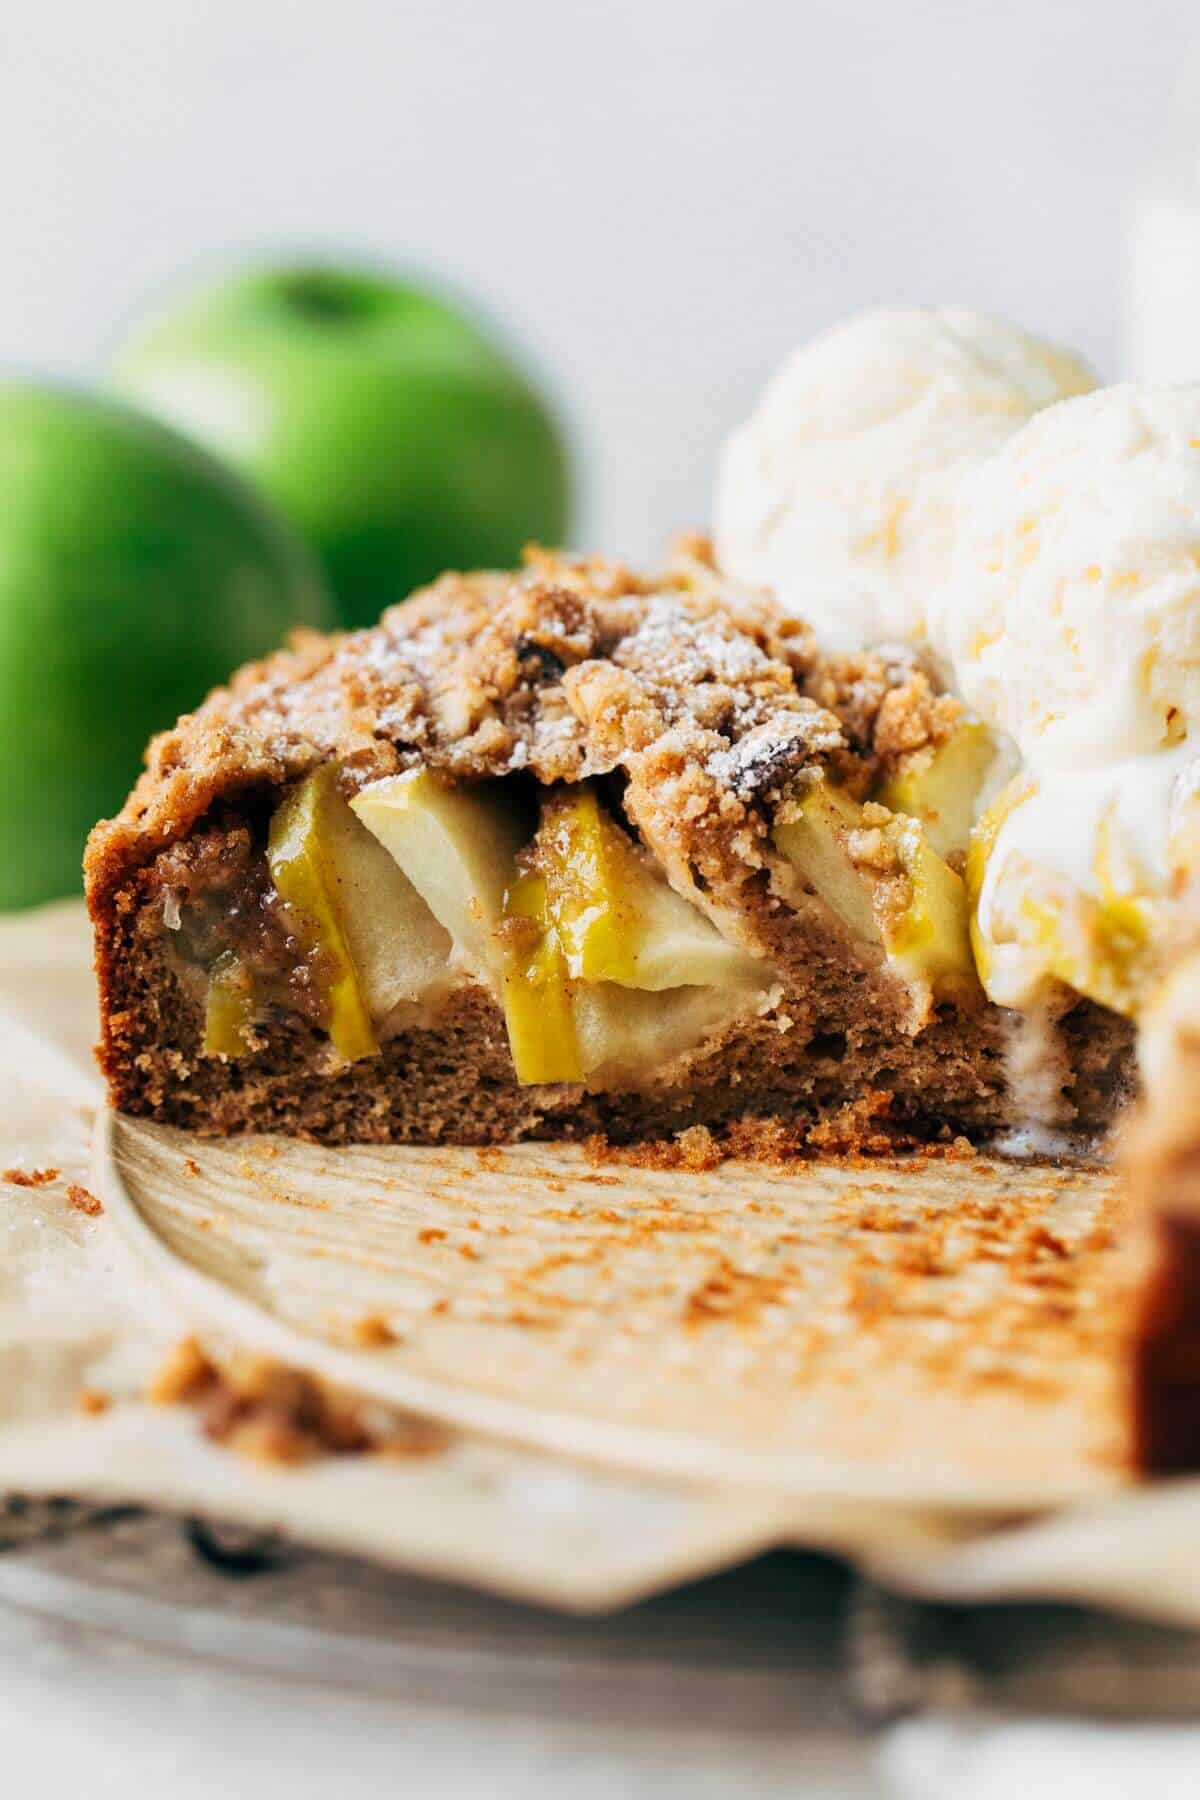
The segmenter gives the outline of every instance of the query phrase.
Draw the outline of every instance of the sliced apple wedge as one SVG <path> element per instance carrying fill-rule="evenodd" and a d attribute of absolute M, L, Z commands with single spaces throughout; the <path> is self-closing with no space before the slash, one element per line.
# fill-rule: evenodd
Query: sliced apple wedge
<path fill-rule="evenodd" d="M 553 791 L 545 797 L 532 853 L 544 877 L 547 899 L 571 975 L 591 981 L 607 980 L 636 987 L 635 935 L 639 932 L 635 881 L 631 881 L 633 857 L 614 823 L 603 813 L 593 788 L 583 784 Z"/>
<path fill-rule="evenodd" d="M 378 1026 L 400 1006 L 419 1001 L 452 984 L 451 939 L 407 876 L 332 784 L 323 795 L 319 813 L 319 829 L 327 879 L 373 1021 Z"/>
<path fill-rule="evenodd" d="M 868 943 L 882 944 L 882 932 L 876 918 L 873 901 L 874 882 L 853 859 L 850 835 L 863 829 L 862 806 L 841 789 L 821 780 L 813 784 L 774 826 L 774 843 L 853 935 Z"/>
<path fill-rule="evenodd" d="M 947 740 L 935 748 L 929 746 L 904 757 L 890 780 L 883 785 L 876 798 L 892 811 L 919 819 L 931 848 L 942 858 L 967 849 L 976 812 L 978 797 L 996 754 L 996 744 L 988 728 L 979 721 L 964 720 Z"/>
<path fill-rule="evenodd" d="M 513 883 L 505 897 L 505 918 L 508 964 L 502 976 L 502 999 L 515 1073 L 522 1085 L 580 1081 L 585 1073 L 575 1025 L 572 984 L 555 925 L 550 913 L 545 883 L 540 873 L 524 873 Z"/>
<path fill-rule="evenodd" d="M 915 979 L 928 981 L 936 992 L 948 992 L 959 984 L 976 985 L 969 927 L 969 909 L 964 881 L 930 845 L 922 826 L 914 819 L 900 819 L 888 831 L 909 885 L 910 901 L 884 928 L 883 939 L 890 962 Z"/>
<path fill-rule="evenodd" d="M 282 797 L 269 830 L 268 859 L 276 889 L 288 905 L 309 961 L 333 1046 L 348 1060 L 375 1053 L 375 1031 L 398 1008 L 450 983 L 449 939 L 392 859 L 355 817 L 339 790 L 336 765 L 321 767 Z M 271 999 L 287 997 L 259 981 L 233 952 L 224 952 L 208 973 L 204 1043 L 206 1053 L 231 1057 L 246 1054 L 254 1018 Z"/>
<path fill-rule="evenodd" d="M 703 1042 L 737 1017 L 752 1013 L 761 1001 L 763 986 L 753 983 L 700 987 L 686 986 L 664 991 L 639 991 L 610 983 L 584 984 L 576 989 L 573 1008 L 580 1059 L 588 1085 L 596 1089 L 627 1083 L 643 1084 L 667 1064 Z"/>
<path fill-rule="evenodd" d="M 673 891 L 604 809 L 593 786 L 584 784 L 553 790 L 543 797 L 541 824 L 505 897 L 500 937 L 505 949 L 502 995 L 515 1071 L 521 1083 L 581 1081 L 593 1086 L 624 1078 L 647 1079 L 666 1061 L 693 1046 L 733 1013 L 753 1006 L 770 978 L 763 964 L 726 944 L 712 924 Z"/>
<path fill-rule="evenodd" d="M 344 804 L 338 791 L 336 765 L 323 765 L 285 794 L 271 820 L 268 837 L 268 862 L 276 890 L 290 908 L 316 957 L 327 1031 L 334 1048 L 347 1062 L 378 1053 L 378 1044 L 337 901 L 337 884 L 327 846 L 329 814 Z"/>
<path fill-rule="evenodd" d="M 496 973 L 502 959 L 495 933 L 502 920 L 505 893 L 514 876 L 517 853 L 530 834 L 527 821 L 498 783 L 452 786 L 423 768 L 390 777 L 364 788 L 350 803 L 358 819 L 383 846 L 421 896 L 436 919 L 476 971 Z"/>
<path fill-rule="evenodd" d="M 728 943 L 702 913 L 676 893 L 604 809 L 593 787 L 586 783 L 554 791 L 543 801 L 542 818 L 533 848 L 534 859 L 545 878 L 548 901 L 571 976 L 590 982 L 608 982 L 632 989 L 658 991 L 685 986 L 723 985 L 762 975 L 762 965 Z"/>
<path fill-rule="evenodd" d="M 253 990 L 248 972 L 235 952 L 230 950 L 220 954 L 209 973 L 205 1007 L 203 1050 L 206 1055 L 237 1059 L 250 1051 L 249 1034 L 253 1024 L 255 1009 Z"/>
<path fill-rule="evenodd" d="M 851 795 L 825 781 L 818 781 L 776 821 L 773 835 L 777 847 L 857 939 L 883 948 L 889 962 L 909 981 L 926 983 L 938 993 L 975 985 L 966 890 L 963 881 L 932 848 L 919 821 L 892 813 L 878 804 L 860 805 Z M 896 884 L 888 875 L 903 875 L 908 896 L 905 905 L 896 906 Z M 869 860 L 867 851 L 877 847 L 879 856 Z"/>

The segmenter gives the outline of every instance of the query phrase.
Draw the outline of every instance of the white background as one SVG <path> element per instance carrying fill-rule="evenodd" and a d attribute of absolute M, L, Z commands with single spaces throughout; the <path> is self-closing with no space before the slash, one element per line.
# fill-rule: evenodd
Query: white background
<path fill-rule="evenodd" d="M 1082 345 L 1110 375 L 1118 366 L 1121 215 L 1135 178 L 1147 167 L 1181 55 L 1200 26 L 1192 0 L 480 0 L 106 0 L 0 0 L 0 362 L 86 370 L 137 302 L 199 260 L 242 247 L 338 244 L 436 267 L 485 298 L 555 373 L 595 452 L 586 536 L 640 554 L 672 524 L 704 516 L 716 444 L 788 345 L 856 305 L 884 301 L 964 301 Z"/>

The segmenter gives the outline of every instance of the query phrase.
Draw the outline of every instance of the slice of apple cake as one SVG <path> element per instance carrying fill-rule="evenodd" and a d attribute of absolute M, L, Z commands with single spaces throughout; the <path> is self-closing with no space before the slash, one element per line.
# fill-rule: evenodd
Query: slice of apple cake
<path fill-rule="evenodd" d="M 249 668 L 149 748 L 148 767 L 122 813 L 94 831 L 85 864 L 102 990 L 102 1066 L 119 1108 L 207 1133 L 273 1129 L 329 1140 L 491 1143 L 534 1137 L 662 1138 L 699 1124 L 728 1135 L 767 1123 L 792 1141 L 853 1145 L 903 1136 L 989 1135 L 1027 1119 L 1030 1057 L 1013 1057 L 1014 1016 L 983 998 L 970 949 L 964 854 L 992 742 L 909 650 L 827 658 L 801 623 L 718 578 L 698 541 L 649 580 L 607 561 L 533 554 L 519 575 L 449 576 L 363 633 L 303 639 L 268 662 Z M 1108 1125 L 1132 1083 L 1128 1022 L 1063 987 L 1039 1024 L 1037 1069 L 1053 1091 L 1049 1115 L 1092 1133 Z"/>

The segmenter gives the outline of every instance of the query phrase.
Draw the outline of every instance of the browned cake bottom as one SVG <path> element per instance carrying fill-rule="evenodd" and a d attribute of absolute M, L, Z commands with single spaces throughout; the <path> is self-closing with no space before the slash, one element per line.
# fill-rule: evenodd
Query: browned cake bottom
<path fill-rule="evenodd" d="M 180 975 L 163 922 L 162 889 L 181 878 L 177 859 L 138 871 L 115 905 L 103 967 L 108 1021 L 102 1060 L 115 1104 L 132 1114 L 210 1134 L 269 1130 L 326 1141 L 498 1144 L 532 1138 L 578 1139 L 600 1133 L 616 1144 L 662 1139 L 699 1124 L 719 1132 L 754 1121 L 783 1121 L 796 1147 L 812 1132 L 816 1147 L 880 1148 L 899 1137 L 980 1139 L 1025 1122 L 1022 1102 L 1006 1086 L 1006 1051 L 1012 1020 L 1000 1008 L 942 1006 L 915 1036 L 906 1029 L 894 981 L 847 956 L 846 939 L 809 919 L 776 915 L 762 922 L 786 990 L 772 1014 L 737 1023 L 718 1041 L 647 1090 L 589 1093 L 577 1086 L 521 1087 L 515 1082 L 502 1012 L 488 993 L 475 986 L 449 994 L 432 1022 L 387 1040 L 380 1055 L 332 1068 L 326 1036 L 297 1014 L 280 1013 L 271 1021 L 268 1047 L 234 1061 L 202 1054 L 202 1004 Z M 1060 1020 L 1055 1053 L 1065 1120 L 1085 1135 L 1105 1132 L 1132 1091 L 1132 1033 L 1126 1022 L 1082 1000 Z M 206 861 L 222 860 L 211 839 Z"/>

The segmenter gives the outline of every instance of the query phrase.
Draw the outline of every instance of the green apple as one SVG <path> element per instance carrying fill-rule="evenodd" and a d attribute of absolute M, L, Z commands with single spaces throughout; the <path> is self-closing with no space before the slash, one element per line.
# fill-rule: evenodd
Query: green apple
<path fill-rule="evenodd" d="M 238 271 L 190 291 L 145 321 L 116 353 L 111 374 L 119 389 L 220 453 L 261 487 L 306 538 L 324 564 L 345 624 L 358 627 L 448 568 L 509 567 L 529 540 L 561 543 L 569 520 L 569 470 L 562 432 L 528 375 L 474 318 L 442 296 L 384 273 L 307 264 Z"/>
<path fill-rule="evenodd" d="M 328 624 L 331 610 L 323 579 L 305 548 L 236 475 L 177 433 L 121 404 L 56 386 L 10 380 L 0 383 L 0 907 L 13 908 L 78 890 L 83 842 L 95 819 L 118 808 L 135 779 L 146 740 L 197 703 L 240 662 L 269 651 L 295 623 Z"/>

